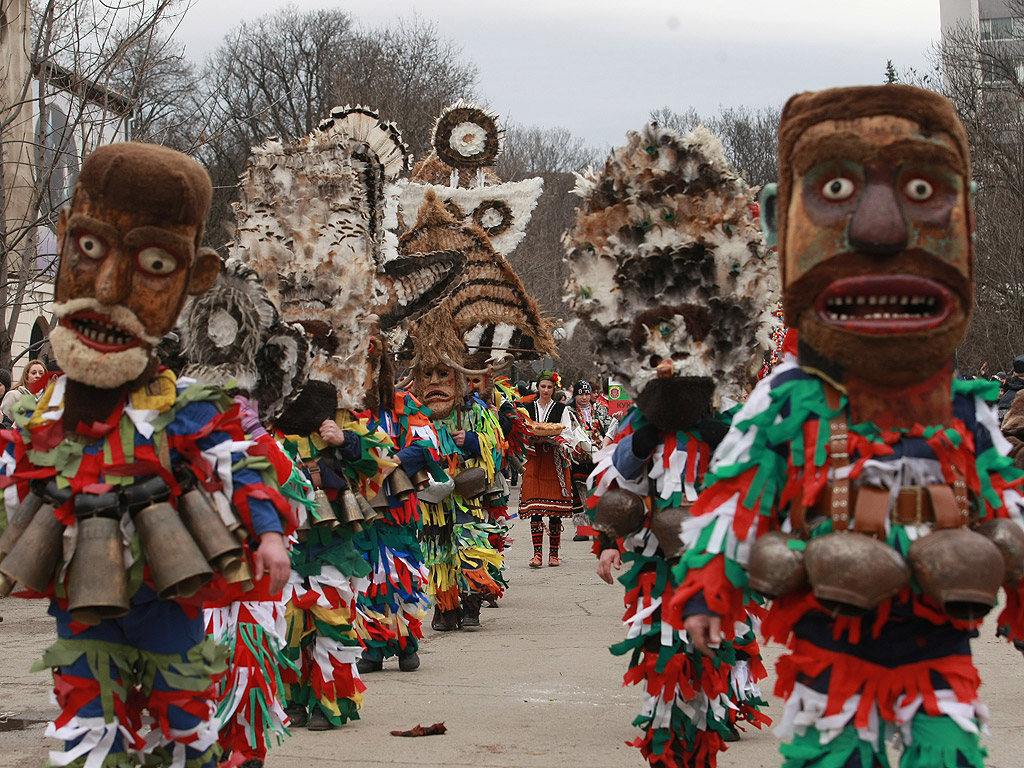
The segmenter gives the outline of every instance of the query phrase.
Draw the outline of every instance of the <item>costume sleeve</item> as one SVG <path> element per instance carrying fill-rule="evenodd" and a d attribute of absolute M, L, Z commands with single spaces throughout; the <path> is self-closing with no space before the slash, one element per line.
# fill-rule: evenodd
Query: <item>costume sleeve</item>
<path fill-rule="evenodd" d="M 358 461 L 362 456 L 361 436 L 356 432 L 351 430 L 344 430 L 344 443 L 340 446 L 335 447 L 335 452 L 341 460 L 348 463 Z"/>
<path fill-rule="evenodd" d="M 997 411 L 987 399 L 997 391 L 992 382 L 957 382 L 955 389 L 966 390 L 973 398 L 976 423 L 974 430 L 977 475 L 980 487 L 977 514 L 984 520 L 1004 517 L 1024 529 L 1024 498 L 1021 493 L 1024 473 L 1016 467 L 1009 455 L 1011 446 L 1001 432 Z M 1024 582 L 1016 585 L 1005 584 L 1006 603 L 998 619 L 999 633 L 1006 636 L 1009 641 L 1024 642 Z M 968 476 L 968 485 L 972 484 Z"/>
<path fill-rule="evenodd" d="M 481 456 L 480 441 L 476 432 L 468 431 L 465 434 L 465 441 L 462 449 L 465 454 L 476 459 Z"/>

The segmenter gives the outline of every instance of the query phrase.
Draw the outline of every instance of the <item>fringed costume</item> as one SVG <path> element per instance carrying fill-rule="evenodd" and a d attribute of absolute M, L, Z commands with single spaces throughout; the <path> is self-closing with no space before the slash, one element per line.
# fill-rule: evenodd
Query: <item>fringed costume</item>
<path fill-rule="evenodd" d="M 358 597 L 360 639 L 365 649 L 363 658 L 377 669 L 384 659 L 397 656 L 399 660 L 415 658 L 423 635 L 422 622 L 429 608 L 428 575 L 420 542 L 421 522 L 420 507 L 415 490 L 401 496 L 395 493 L 393 481 L 387 479 L 383 485 L 389 506 L 383 517 L 356 536 L 355 544 L 370 570 L 369 582 Z M 361 418 L 367 418 L 369 427 L 393 442 L 402 471 L 409 477 L 425 470 L 430 477 L 444 478 L 439 466 L 437 435 L 422 406 L 408 392 L 395 391 L 391 407 L 360 413 Z"/>
<path fill-rule="evenodd" d="M 696 500 L 712 452 L 726 429 L 724 425 L 709 419 L 674 433 L 658 432 L 653 439 L 648 430 L 641 432 L 647 442 L 641 447 L 633 435 L 649 423 L 635 407 L 625 417 L 613 443 L 598 454 L 600 461 L 592 478 L 593 491 L 587 502 L 592 510 L 607 490 L 620 487 L 645 498 L 644 524 L 639 530 L 615 541 L 607 532 L 599 536 L 598 549 L 618 547 L 628 570 L 618 579 L 626 588 L 624 621 L 629 629 L 627 639 L 611 648 L 614 655 L 630 655 L 630 667 L 623 682 L 643 685 L 643 710 L 633 724 L 645 729 L 645 735 L 632 742 L 651 765 L 669 768 L 714 765 L 714 755 L 735 737 L 734 722 L 747 721 L 759 727 L 770 720 L 759 710 L 766 705 L 756 684 L 765 674 L 755 635 L 759 622 L 753 614 L 743 614 L 738 620 L 735 640 L 723 644 L 714 661 L 703 656 L 684 633 L 666 623 L 664 608 L 670 604 L 679 585 L 671 568 L 678 558 L 678 540 L 670 539 L 680 520 L 679 509 L 686 509 Z M 668 552 L 661 544 L 668 536 Z"/>
<path fill-rule="evenodd" d="M 52 765 L 67 765 L 77 758 L 105 766 L 129 766 L 144 758 L 188 767 L 213 765 L 220 752 L 214 711 L 218 681 L 226 672 L 227 651 L 205 635 L 201 608 L 205 596 L 215 597 L 227 586 L 219 580 L 191 599 L 158 599 L 133 515 L 151 499 L 142 497 L 134 503 L 122 501 L 141 477 L 161 477 L 175 500 L 186 478 L 230 499 L 248 530 L 255 534 L 283 530 L 280 516 L 293 517 L 278 485 L 279 470 L 289 465 L 276 449 L 245 440 L 236 405 L 215 389 L 177 381 L 166 369 L 149 385 L 135 391 L 106 421 L 90 430 L 88 443 L 62 440 L 66 376 L 47 387 L 34 410 L 16 414 L 17 429 L 3 434 L 7 441 L 2 458 L 6 508 L 13 511 L 35 484 L 55 480 L 63 500 L 53 513 L 73 537 L 85 520 L 81 511 L 110 497 L 125 540 L 129 605 L 124 616 L 85 624 L 68 611 L 74 568 L 63 569 L 47 590 L 22 596 L 49 597 L 60 640 L 46 652 L 37 669 L 54 668 L 54 688 L 61 713 L 46 734 L 66 741 L 65 753 L 50 753 Z M 266 577 L 256 588 L 266 588 Z"/>
<path fill-rule="evenodd" d="M 429 568 L 431 596 L 442 614 L 460 613 L 463 623 L 472 626 L 479 623 L 479 611 L 482 600 L 494 600 L 502 595 L 505 584 L 500 575 L 504 559 L 491 541 L 503 533 L 491 521 L 483 501 L 483 493 L 470 499 L 460 491 L 458 476 L 463 470 L 478 467 L 484 470 L 486 488 L 492 487 L 500 470 L 501 431 L 496 414 L 474 394 L 445 418 L 434 422 L 438 432 L 441 455 L 456 483 L 455 490 L 440 503 L 423 503 L 424 547 Z M 459 448 L 451 435 L 460 430 L 465 432 L 465 443 Z"/>
<path fill-rule="evenodd" d="M 731 616 L 736 639 L 706 652 L 689 633 L 670 623 L 668 610 L 680 586 L 671 567 L 685 551 L 680 529 L 703 484 L 710 456 L 727 428 L 712 415 L 727 398 L 740 399 L 754 379 L 768 345 L 769 303 L 775 303 L 771 258 L 752 213 L 753 199 L 748 188 L 729 166 L 721 142 L 702 126 L 683 136 L 651 123 L 610 154 L 603 168 L 578 177 L 576 193 L 584 199 L 574 226 L 562 238 L 570 266 L 569 300 L 594 335 L 600 361 L 633 396 L 636 406 L 627 413 L 612 443 L 597 455 L 598 463 L 587 484 L 593 491 L 587 502 L 598 537 L 598 576 L 612 584 L 612 569 L 625 565 L 627 639 L 612 648 L 613 653 L 631 656 L 625 682 L 643 684 L 643 712 L 634 722 L 645 734 L 634 742 L 650 765 L 671 768 L 713 768 L 726 742 L 740 738 L 734 724 L 744 720 L 758 727 L 768 722 L 756 683 L 764 674 L 755 637 L 757 608 Z M 624 221 L 635 221 L 634 236 L 625 236 Z"/>
<path fill-rule="evenodd" d="M 985 751 L 978 741 L 988 713 L 978 696 L 980 678 L 971 660 L 970 641 L 1003 587 L 1007 600 L 998 620 L 1000 633 L 1019 643 L 1024 637 L 1024 534 L 1022 476 L 1009 459 L 990 400 L 996 385 L 957 380 L 951 360 L 968 327 L 973 300 L 970 160 L 966 133 L 951 104 L 934 92 L 897 85 L 840 89 L 795 95 L 784 108 L 779 130 L 780 183 L 762 195 L 765 233 L 779 245 L 785 319 L 798 351 L 760 382 L 738 414 L 710 467 L 707 485 L 682 528 L 686 551 L 675 571 L 678 585 L 666 612 L 672 627 L 685 627 L 699 648 L 732 637 L 747 600 L 760 594 L 773 598 L 762 632 L 791 651 L 778 661 L 776 693 L 787 699 L 780 732 L 786 768 L 887 766 L 886 743 L 895 732 L 903 767 L 982 768 Z"/>

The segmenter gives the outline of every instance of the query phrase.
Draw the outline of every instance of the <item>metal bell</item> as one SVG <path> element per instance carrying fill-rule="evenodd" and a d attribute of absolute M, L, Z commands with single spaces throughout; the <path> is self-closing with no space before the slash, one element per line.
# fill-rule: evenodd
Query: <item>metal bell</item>
<path fill-rule="evenodd" d="M 0 584 L 0 596 L 6 596 L 13 590 L 15 583 L 19 582 L 37 592 L 45 592 L 48 587 L 61 560 L 63 551 L 62 540 L 64 525 L 54 514 L 56 507 L 49 503 L 44 503 L 37 510 L 23 532 L 0 563 L 0 572 L 5 578 Z"/>
<path fill-rule="evenodd" d="M 799 536 L 778 531 L 770 531 L 758 537 L 751 549 L 748 564 L 749 586 L 754 590 L 770 598 L 778 598 L 802 588 L 807 582 L 807 572 L 804 564 L 803 547 L 793 548 L 790 543 L 799 540 Z"/>
<path fill-rule="evenodd" d="M 9 552 L 28 526 L 35 514 L 42 505 L 44 501 L 43 497 L 34 492 L 30 491 L 15 510 L 8 517 L 8 524 L 0 538 L 0 561 Z"/>
<path fill-rule="evenodd" d="M 954 619 L 969 621 L 978 619 L 988 613 L 995 604 L 999 588 L 1004 581 L 1005 569 L 1003 555 L 996 543 L 979 533 L 963 528 L 935 530 L 913 542 L 906 552 L 914 577 L 925 595 Z"/>
<path fill-rule="evenodd" d="M 383 514 L 360 494 L 354 492 L 355 499 L 362 513 L 364 522 L 371 523 L 383 518 Z"/>
<path fill-rule="evenodd" d="M 429 476 L 425 469 L 421 469 L 414 473 L 410 479 L 418 491 L 426 488 L 429 486 L 430 480 Z"/>
<path fill-rule="evenodd" d="M 410 494 L 414 492 L 414 487 L 412 482 L 406 473 L 400 467 L 396 467 L 388 476 L 388 480 L 392 494 L 404 501 Z"/>
<path fill-rule="evenodd" d="M 592 527 L 596 530 L 605 534 L 614 540 L 628 536 L 642 527 L 646 513 L 646 509 L 643 499 L 636 494 L 622 488 L 612 488 L 601 496 L 595 508 L 594 521 Z"/>
<path fill-rule="evenodd" d="M 74 620 L 90 625 L 96 625 L 102 620 L 126 615 L 130 608 L 120 524 L 120 518 L 106 516 L 95 516 L 78 520 L 75 550 L 71 563 L 68 581 L 68 610 Z"/>
<path fill-rule="evenodd" d="M 487 489 L 484 495 L 484 503 L 488 505 L 493 505 L 500 501 L 505 495 L 505 490 L 499 482 L 495 482 Z"/>
<path fill-rule="evenodd" d="M 161 599 L 171 599 L 191 596 L 212 579 L 213 573 L 202 552 L 190 535 L 178 512 L 168 501 L 153 502 L 134 514 L 133 518 L 141 540 L 142 548 L 154 580 L 157 593 Z"/>
<path fill-rule="evenodd" d="M 672 507 L 656 511 L 651 522 L 650 528 L 667 560 L 672 561 L 678 560 L 685 550 L 681 535 L 681 527 L 684 520 L 692 516 L 688 507 Z"/>
<path fill-rule="evenodd" d="M 474 499 L 484 494 L 489 486 L 487 479 L 486 472 L 483 467 L 470 467 L 464 469 L 454 478 L 455 482 L 455 492 L 467 499 Z"/>
<path fill-rule="evenodd" d="M 910 583 L 911 571 L 903 557 L 892 547 L 867 535 L 853 532 L 834 532 L 810 539 L 806 544 L 803 561 L 815 596 L 824 607 L 839 616 L 856 617 L 863 615 L 885 600 L 897 594 Z"/>
<path fill-rule="evenodd" d="M 1006 573 L 1004 583 L 1015 588 L 1024 578 L 1024 529 L 1014 521 L 1006 518 L 995 518 L 984 522 L 977 527 L 977 532 L 989 539 L 999 548 L 1004 560 Z"/>
<path fill-rule="evenodd" d="M 342 512 L 342 516 L 341 520 L 343 524 L 347 524 L 352 526 L 355 532 L 361 531 L 362 527 L 361 523 L 364 519 L 363 513 L 356 499 L 355 495 L 351 490 L 346 488 L 341 492 Z"/>
<path fill-rule="evenodd" d="M 180 516 L 187 529 L 209 563 L 222 575 L 227 576 L 229 571 L 235 573 L 244 556 L 244 549 L 236 537 L 223 522 L 220 515 L 210 499 L 197 488 L 192 488 L 181 495 L 178 502 L 178 508 Z"/>
<path fill-rule="evenodd" d="M 341 522 L 323 488 L 315 488 L 314 495 L 318 519 L 313 519 L 313 526 L 318 527 L 328 527 L 333 530 L 340 526 Z"/>
<path fill-rule="evenodd" d="M 505 460 L 514 471 L 519 474 L 522 474 L 525 468 L 525 463 L 517 456 L 511 453 L 510 453 L 505 456 Z"/>

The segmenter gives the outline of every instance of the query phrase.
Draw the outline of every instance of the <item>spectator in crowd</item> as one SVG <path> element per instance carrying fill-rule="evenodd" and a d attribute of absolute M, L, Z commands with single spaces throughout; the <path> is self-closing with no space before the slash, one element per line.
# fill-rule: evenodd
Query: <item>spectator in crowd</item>
<path fill-rule="evenodd" d="M 1024 389 L 1024 355 L 1020 355 L 1015 357 L 1013 362 L 1012 373 L 1005 381 L 1003 394 L 1000 397 L 997 404 L 998 414 L 1001 423 L 1004 419 L 1017 393 Z"/>
<path fill-rule="evenodd" d="M 30 394 L 37 397 L 39 389 L 35 385 L 44 378 L 47 372 L 45 364 L 39 360 L 31 360 L 25 366 L 15 388 L 6 392 L 0 405 L 0 412 L 6 422 L 13 421 L 13 406 L 24 396 Z"/>

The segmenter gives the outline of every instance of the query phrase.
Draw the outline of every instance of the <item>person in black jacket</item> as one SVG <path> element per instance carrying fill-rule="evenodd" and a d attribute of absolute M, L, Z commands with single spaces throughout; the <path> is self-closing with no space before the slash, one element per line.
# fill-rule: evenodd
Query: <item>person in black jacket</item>
<path fill-rule="evenodd" d="M 998 415 L 1001 423 L 1005 417 L 1014 399 L 1018 393 L 1024 389 L 1024 355 L 1015 356 L 1013 363 L 1012 374 L 1006 380 L 1004 386 L 1003 393 L 997 403 Z"/>

